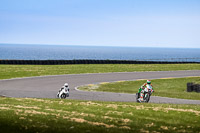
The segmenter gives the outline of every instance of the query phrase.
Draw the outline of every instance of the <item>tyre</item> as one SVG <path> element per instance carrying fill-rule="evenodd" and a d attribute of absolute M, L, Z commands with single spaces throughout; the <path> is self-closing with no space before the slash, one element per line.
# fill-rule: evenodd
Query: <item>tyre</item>
<path fill-rule="evenodd" d="M 146 100 L 147 104 L 148 103 L 150 99 L 150 95 L 148 93 Z"/>
<path fill-rule="evenodd" d="M 60 95 L 62 96 L 59 98 L 64 99 L 68 96 L 64 93 Z"/>
<path fill-rule="evenodd" d="M 196 92 L 200 93 L 200 85 L 198 83 L 198 86 L 196 90 Z"/>
<path fill-rule="evenodd" d="M 193 83 L 187 83 L 187 92 L 192 92 L 193 90 Z"/>
<path fill-rule="evenodd" d="M 150 97 L 149 93 L 145 93 L 147 94 L 144 94 L 144 102 L 147 102 L 148 104 Z"/>

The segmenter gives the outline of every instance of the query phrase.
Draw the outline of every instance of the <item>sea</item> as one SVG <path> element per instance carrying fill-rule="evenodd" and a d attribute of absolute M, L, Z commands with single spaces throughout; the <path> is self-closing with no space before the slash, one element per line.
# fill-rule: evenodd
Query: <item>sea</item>
<path fill-rule="evenodd" d="M 17 44 L 0 44 L 0 60 L 3 59 L 10 60 L 8 59 L 25 60 L 68 60 L 83 59 L 106 60 L 125 60 L 148 61 L 171 61 L 178 62 L 176 61 L 193 62 L 200 62 L 200 48 L 162 48 L 140 47 L 122 47 L 100 46 L 81 46 L 59 45 L 49 45 Z"/>

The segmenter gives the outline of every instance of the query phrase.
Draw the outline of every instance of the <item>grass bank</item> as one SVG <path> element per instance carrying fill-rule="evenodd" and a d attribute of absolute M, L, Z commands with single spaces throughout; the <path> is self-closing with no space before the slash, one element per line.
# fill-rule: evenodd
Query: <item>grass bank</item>
<path fill-rule="evenodd" d="M 52 75 L 71 74 L 92 73 L 99 73 L 118 72 L 129 72 L 148 71 L 167 71 L 186 70 L 200 70 L 200 64 L 86 64 L 82 65 L 0 65 L 0 79 L 7 79 L 21 77 L 41 76 L 44 75 Z"/>
<path fill-rule="evenodd" d="M 152 80 L 153 87 L 155 91 L 156 92 L 152 94 L 155 96 L 158 96 L 175 98 L 190 99 L 196 100 L 200 100 L 200 93 L 194 92 L 186 92 L 187 84 L 188 82 L 192 82 L 199 83 L 200 85 L 200 77 L 189 77 L 185 78 L 180 78 L 162 79 L 156 79 Z M 92 84 L 85 86 L 79 87 L 80 90 L 93 91 L 100 91 L 111 92 L 126 93 L 130 93 L 132 94 L 138 92 L 138 88 L 147 81 L 145 80 L 140 80 L 136 81 L 122 81 L 110 83 Z"/>
<path fill-rule="evenodd" d="M 25 133 L 38 132 L 59 132 L 84 133 L 95 132 L 99 133 L 106 132 L 112 133 L 133 132 L 176 132 L 187 132 L 196 133 L 200 132 L 200 105 L 181 105 L 159 104 L 144 104 L 132 103 L 110 102 L 101 102 L 81 101 L 71 100 L 49 99 L 20 98 L 4 98 L 0 97 L 0 127 L 1 131 L 6 132 L 21 132 Z"/>

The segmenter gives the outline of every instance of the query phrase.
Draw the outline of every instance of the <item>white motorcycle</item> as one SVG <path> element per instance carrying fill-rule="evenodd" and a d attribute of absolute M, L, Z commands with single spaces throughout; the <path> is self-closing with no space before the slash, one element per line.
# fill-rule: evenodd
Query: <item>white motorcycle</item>
<path fill-rule="evenodd" d="M 64 99 L 67 97 L 69 97 L 69 87 L 67 83 L 65 83 L 63 87 L 59 90 L 57 94 L 57 98 Z"/>

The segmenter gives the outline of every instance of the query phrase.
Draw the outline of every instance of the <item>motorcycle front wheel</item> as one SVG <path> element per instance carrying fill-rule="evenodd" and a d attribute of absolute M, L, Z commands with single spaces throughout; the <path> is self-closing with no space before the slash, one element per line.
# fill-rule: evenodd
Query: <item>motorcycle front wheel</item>
<path fill-rule="evenodd" d="M 64 99 L 68 96 L 67 95 L 63 93 L 63 95 L 62 93 L 60 97 L 62 98 L 60 99 Z"/>
<path fill-rule="evenodd" d="M 144 100 L 147 104 L 148 103 L 150 99 L 150 95 L 148 94 L 146 94 L 144 98 Z"/>

